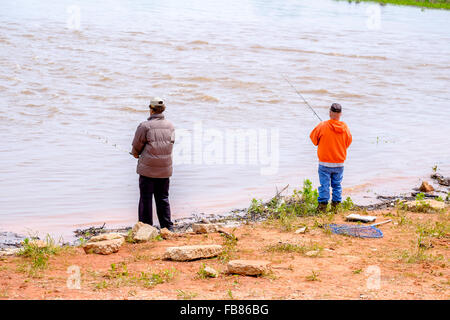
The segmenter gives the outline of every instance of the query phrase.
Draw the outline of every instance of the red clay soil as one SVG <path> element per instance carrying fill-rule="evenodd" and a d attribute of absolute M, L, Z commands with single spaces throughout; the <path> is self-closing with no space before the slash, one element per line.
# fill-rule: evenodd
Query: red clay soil
<path fill-rule="evenodd" d="M 70 248 L 50 257 L 48 267 L 31 275 L 25 268 L 31 264 L 29 258 L 19 256 L 0 258 L 0 299 L 316 299 L 449 299 L 449 216 L 449 212 L 421 214 L 410 212 L 398 212 L 393 209 L 369 213 L 378 216 L 377 222 L 393 218 L 393 222 L 379 227 L 385 235 L 380 239 L 365 239 L 332 234 L 316 226 L 323 218 L 299 218 L 293 222 L 293 229 L 284 232 L 278 221 L 244 225 L 235 229 L 227 228 L 227 232 L 233 232 L 239 239 L 233 252 L 218 258 L 185 262 L 178 262 L 161 260 L 166 247 L 193 244 L 224 244 L 224 238 L 218 233 L 203 235 L 187 234 L 175 239 L 136 244 L 125 243 L 118 253 L 105 256 L 85 253 L 82 248 Z M 267 260 L 271 262 L 273 272 L 260 277 L 251 277 L 226 274 L 226 262 L 228 258 Z M 151 285 L 136 280 L 142 272 L 161 274 L 168 270 L 174 274 L 162 283 Z M 418 247 L 418 227 L 433 224 L 437 221 L 444 226 L 444 233 L 437 233 L 424 237 Z M 81 271 L 81 289 L 68 289 L 68 266 L 78 266 Z M 197 273 L 204 264 L 221 272 L 219 277 L 202 279 Z M 306 224 L 309 230 L 304 234 L 294 234 L 295 228 Z M 126 270 L 122 275 L 115 273 L 111 277 L 111 264 L 115 264 L 119 271 Z M 337 214 L 332 221 L 338 223 L 344 221 L 344 214 Z M 270 250 L 278 247 L 303 249 L 287 251 Z M 318 250 L 318 256 L 308 256 L 305 252 Z"/>

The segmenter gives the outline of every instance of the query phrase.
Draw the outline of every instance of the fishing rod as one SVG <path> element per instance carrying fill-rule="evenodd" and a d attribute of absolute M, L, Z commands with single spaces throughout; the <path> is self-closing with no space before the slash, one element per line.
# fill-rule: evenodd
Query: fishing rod
<path fill-rule="evenodd" d="M 288 83 L 295 91 L 303 100 L 309 108 L 310 108 L 320 121 L 323 121 L 313 108 L 312 108 L 303 96 L 292 84 L 284 74 L 281 74 L 283 77 Z"/>

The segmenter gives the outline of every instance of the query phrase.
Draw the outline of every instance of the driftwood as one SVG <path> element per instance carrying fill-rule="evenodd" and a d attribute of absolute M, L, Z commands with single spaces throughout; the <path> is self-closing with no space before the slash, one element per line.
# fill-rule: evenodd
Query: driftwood
<path fill-rule="evenodd" d="M 275 194 L 274 198 L 279 199 L 281 195 L 281 193 L 285 191 L 289 186 L 289 184 L 287 185 L 282 189 L 281 189 L 279 192 L 277 188 L 276 196 Z"/>

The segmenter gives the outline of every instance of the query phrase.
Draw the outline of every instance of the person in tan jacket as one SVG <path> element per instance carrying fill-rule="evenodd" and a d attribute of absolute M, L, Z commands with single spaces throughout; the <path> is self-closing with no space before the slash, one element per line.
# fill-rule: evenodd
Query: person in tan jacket
<path fill-rule="evenodd" d="M 165 105 L 163 100 L 159 98 L 153 98 L 150 103 L 150 117 L 139 125 L 136 131 L 132 144 L 132 149 L 131 154 L 138 159 L 137 170 L 139 177 L 140 198 L 139 205 L 139 221 L 151 225 L 153 224 L 152 213 L 152 201 L 153 195 L 155 199 L 157 215 L 161 228 L 166 228 L 172 231 L 174 226 L 171 220 L 171 214 L 169 200 L 169 185 L 173 170 L 172 165 L 172 152 L 175 139 L 175 131 L 174 127 L 170 121 L 166 120 L 163 114 L 165 110 Z"/>
<path fill-rule="evenodd" d="M 318 146 L 317 153 L 319 160 L 319 168 L 318 170 L 320 183 L 318 201 L 318 211 L 325 211 L 330 197 L 330 183 L 332 188 L 332 208 L 336 209 L 337 205 L 342 201 L 342 190 L 341 183 L 343 178 L 344 164 L 347 154 L 347 149 L 352 142 L 352 136 L 348 127 L 344 122 L 340 121 L 342 110 L 341 104 L 333 103 L 330 108 L 330 120 L 319 123 L 313 130 L 310 135 L 310 139 L 314 145 Z"/>

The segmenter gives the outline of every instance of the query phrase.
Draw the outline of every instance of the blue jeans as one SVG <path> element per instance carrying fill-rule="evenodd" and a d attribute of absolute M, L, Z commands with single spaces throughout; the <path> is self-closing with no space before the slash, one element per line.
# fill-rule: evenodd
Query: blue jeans
<path fill-rule="evenodd" d="M 319 174 L 320 186 L 318 189 L 319 194 L 318 199 L 318 203 L 328 203 L 330 196 L 330 182 L 331 180 L 332 194 L 332 202 L 341 202 L 342 198 L 341 194 L 342 192 L 341 181 L 342 183 L 344 167 L 327 167 L 319 164 L 318 172 Z"/>

